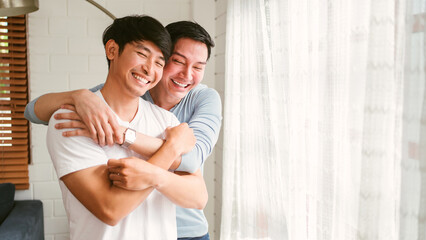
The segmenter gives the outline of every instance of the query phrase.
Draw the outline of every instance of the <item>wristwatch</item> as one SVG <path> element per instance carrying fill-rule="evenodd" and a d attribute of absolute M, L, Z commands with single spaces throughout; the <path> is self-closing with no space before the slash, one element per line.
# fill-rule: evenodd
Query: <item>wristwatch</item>
<path fill-rule="evenodd" d="M 127 148 L 135 142 L 136 138 L 136 132 L 135 130 L 131 128 L 127 128 L 124 133 L 124 140 L 121 146 Z"/>

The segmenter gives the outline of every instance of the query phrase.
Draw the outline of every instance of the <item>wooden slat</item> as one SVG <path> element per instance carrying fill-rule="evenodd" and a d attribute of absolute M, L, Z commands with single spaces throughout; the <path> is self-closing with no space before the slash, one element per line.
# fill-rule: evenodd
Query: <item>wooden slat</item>
<path fill-rule="evenodd" d="M 0 106 L 11 106 L 11 104 L 14 105 L 21 105 L 25 106 L 27 104 L 27 100 L 0 100 Z"/>
<path fill-rule="evenodd" d="M 6 98 L 21 99 L 25 99 L 27 98 L 27 94 L 25 93 L 0 93 L 0 98 Z"/>
<path fill-rule="evenodd" d="M 0 86 L 0 91 L 4 91 L 19 92 L 27 92 L 27 87 L 25 86 L 18 86 L 20 87 L 15 86 L 11 87 L 7 86 Z M 1 72 L 0 75 L 1 77 Z M 25 74 L 24 75 L 25 77 Z"/>
<path fill-rule="evenodd" d="M 28 124 L 28 120 L 24 119 L 20 120 L 16 119 L 12 119 L 10 120 L 0 120 L 0 124 L 7 124 L 20 125 L 24 125 Z"/>
<path fill-rule="evenodd" d="M 5 166 L 0 166 L 0 171 L 9 172 L 26 171 L 27 173 L 28 169 L 26 165 L 3 165 Z"/>
<path fill-rule="evenodd" d="M 9 118 L 13 119 L 17 119 L 21 120 L 25 119 L 24 113 L 22 112 L 17 112 L 13 113 L 0 113 L 0 117 Z"/>
<path fill-rule="evenodd" d="M 0 39 L 0 43 L 18 44 L 26 44 L 26 39 Z"/>
<path fill-rule="evenodd" d="M 16 106 L 10 107 L 10 105 L 8 106 L 0 106 L 0 110 L 11 110 L 15 112 L 19 112 L 23 113 L 25 110 L 25 106 Z"/>
<path fill-rule="evenodd" d="M 8 32 L 4 33 L 0 32 L 0 36 L 7 36 L 9 38 L 24 38 L 26 37 L 26 33 L 24 32 Z"/>
<path fill-rule="evenodd" d="M 26 63 L 26 59 L 18 59 L 0 58 L 0 63 L 6 64 L 19 65 L 25 65 Z"/>
<path fill-rule="evenodd" d="M 28 170 L 24 171 L 20 171 L 6 172 L 1 172 L 0 175 L 0 179 L 11 178 L 24 178 L 28 177 Z"/>
<path fill-rule="evenodd" d="M 27 80 L 23 80 L 13 79 L 12 80 L 0 79 L 0 84 L 16 85 L 25 85 L 27 84 Z"/>
<path fill-rule="evenodd" d="M 0 157 L 0 166 L 11 165 L 19 165 L 24 164 L 22 165 L 28 164 L 28 156 L 23 157 L 19 158 L 4 158 L 2 157 L 4 156 Z M 2 155 L 1 153 L 0 156 Z"/>
<path fill-rule="evenodd" d="M 4 23 L 13 24 L 25 24 L 25 17 L 17 16 L 16 16 L 12 18 L 4 18 L 0 19 L 0 22 Z"/>
<path fill-rule="evenodd" d="M 4 160 L 1 159 L 7 159 L 20 158 L 24 158 L 28 157 L 28 152 L 26 151 L 24 152 L 8 152 L 0 153 L 0 162 Z"/>
<path fill-rule="evenodd" d="M 6 131 L 21 132 L 27 132 L 28 130 L 28 126 L 16 126 L 6 127 L 0 126 L 0 131 Z"/>
<path fill-rule="evenodd" d="M 6 50 L 10 53 L 11 52 L 24 52 L 26 51 L 26 47 L 23 45 L 10 45 L 8 46 L 2 46 L 1 45 L 0 50 Z"/>
<path fill-rule="evenodd" d="M 28 133 L 15 133 L 11 132 L 13 133 L 0 133 L 0 137 L 5 137 L 20 138 L 26 138 L 28 137 Z"/>
<path fill-rule="evenodd" d="M 0 183 L 5 183 L 10 182 L 14 184 L 15 184 L 15 188 L 19 190 L 18 187 L 18 186 L 22 184 L 22 185 L 26 186 L 27 183 L 28 185 L 28 179 L 29 181 L 28 177 L 23 177 L 25 178 L 0 178 Z"/>
<path fill-rule="evenodd" d="M 29 189 L 29 183 L 25 183 L 23 184 L 15 184 L 15 189 L 18 190 L 24 190 Z M 28 179 L 26 179 L 26 182 L 28 182 Z"/>
<path fill-rule="evenodd" d="M 26 151 L 28 150 L 28 146 L 0 146 L 0 151 L 7 152 L 13 152 Z"/>
<path fill-rule="evenodd" d="M 0 29 L 3 29 L 11 31 L 25 31 L 25 25 L 21 24 L 15 24 L 11 25 L 7 25 L 7 26 L 0 25 Z"/>
<path fill-rule="evenodd" d="M 24 53 L 15 53 L 11 54 L 5 53 L 0 53 L 0 58 L 8 59 L 9 58 L 26 58 L 26 54 Z"/>
<path fill-rule="evenodd" d="M 13 66 L 0 66 L 0 71 L 5 70 L 7 70 L 11 72 L 26 72 L 26 66 L 15 66 L 11 65 Z"/>
<path fill-rule="evenodd" d="M 11 140 L 0 140 L 0 144 L 6 144 L 21 145 L 28 145 L 28 139 L 13 139 Z"/>

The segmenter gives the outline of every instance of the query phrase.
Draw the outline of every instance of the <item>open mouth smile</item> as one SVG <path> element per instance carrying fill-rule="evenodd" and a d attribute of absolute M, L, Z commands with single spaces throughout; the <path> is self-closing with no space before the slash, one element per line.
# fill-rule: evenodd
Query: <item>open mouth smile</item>
<path fill-rule="evenodd" d="M 144 84 L 146 84 L 150 83 L 150 81 L 134 73 L 132 73 L 132 76 L 140 82 Z"/>
<path fill-rule="evenodd" d="M 172 79 L 172 82 L 180 87 L 185 88 L 189 86 L 189 84 L 183 84 L 176 81 Z"/>

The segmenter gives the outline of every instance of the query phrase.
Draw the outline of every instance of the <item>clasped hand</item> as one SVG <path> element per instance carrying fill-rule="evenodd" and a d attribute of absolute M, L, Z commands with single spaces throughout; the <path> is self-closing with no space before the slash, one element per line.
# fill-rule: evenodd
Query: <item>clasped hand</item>
<path fill-rule="evenodd" d="M 109 178 L 115 186 L 130 190 L 142 190 L 151 187 L 155 187 L 157 183 L 155 180 L 159 180 L 158 175 L 161 173 L 159 168 L 149 163 L 144 160 L 134 157 L 128 157 L 130 158 L 114 159 L 110 159 L 108 162 Z"/>

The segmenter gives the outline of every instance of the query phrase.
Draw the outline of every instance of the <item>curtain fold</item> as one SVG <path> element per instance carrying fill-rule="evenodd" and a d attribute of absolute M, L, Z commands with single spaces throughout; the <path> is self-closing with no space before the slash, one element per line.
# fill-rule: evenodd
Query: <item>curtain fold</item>
<path fill-rule="evenodd" d="M 426 213 L 426 147 L 425 60 L 425 29 L 417 26 L 418 13 L 425 13 L 425 3 L 421 0 L 406 1 L 402 0 L 357 0 L 345 1 L 323 0 L 228 0 L 224 115 L 223 187 L 221 239 L 421 239 L 426 237 L 425 217 Z"/>

